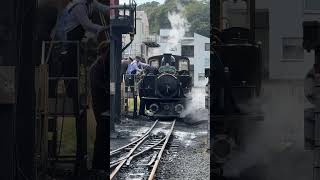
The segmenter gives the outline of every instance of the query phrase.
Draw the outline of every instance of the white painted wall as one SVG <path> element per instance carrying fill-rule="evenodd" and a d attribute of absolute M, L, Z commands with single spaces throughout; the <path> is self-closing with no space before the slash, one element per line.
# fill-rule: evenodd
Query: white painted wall
<path fill-rule="evenodd" d="M 270 63 L 269 67 L 270 71 L 270 79 L 303 79 L 307 72 L 312 66 L 314 57 L 312 53 L 304 53 L 304 59 L 300 60 L 283 60 L 282 55 L 283 42 L 282 39 L 286 37 L 303 37 L 303 30 L 302 25 L 304 18 L 304 0 L 267 0 L 269 1 L 261 0 L 256 0 L 256 9 L 269 9 L 270 35 L 270 48 L 269 46 L 270 54 Z"/>
<path fill-rule="evenodd" d="M 134 40 L 130 46 L 124 51 L 123 56 L 125 57 L 132 56 L 130 57 L 141 56 L 146 56 L 146 47 L 143 43 L 143 42 L 149 35 L 149 24 L 147 14 L 143 11 L 137 11 L 136 29 L 136 33 L 134 37 Z M 123 35 L 123 46 L 130 42 L 130 36 L 128 35 Z M 144 51 L 142 54 L 141 50 L 141 46 L 143 47 Z"/>
<path fill-rule="evenodd" d="M 194 86 L 197 87 L 205 87 L 207 80 L 208 79 L 204 78 L 205 70 L 206 67 L 210 67 L 210 51 L 205 51 L 205 43 L 210 43 L 210 38 L 206 37 L 203 36 L 195 33 L 194 36 L 194 44 L 195 48 L 194 49 L 195 51 L 193 63 L 194 65 Z M 199 73 L 202 73 L 203 75 L 203 80 L 199 79 Z"/>

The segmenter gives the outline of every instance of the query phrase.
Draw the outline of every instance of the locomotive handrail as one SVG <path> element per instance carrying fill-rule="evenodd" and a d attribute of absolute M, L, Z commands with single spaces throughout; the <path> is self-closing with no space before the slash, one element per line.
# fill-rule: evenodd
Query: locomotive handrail
<path fill-rule="evenodd" d="M 134 87 L 138 84 L 139 80 L 137 80 L 139 76 L 135 74 L 124 74 L 125 84 L 126 87 Z M 132 76 L 134 80 L 134 84 L 132 85 L 130 85 L 130 82 L 128 86 L 127 80 L 131 80 L 130 79 Z"/>

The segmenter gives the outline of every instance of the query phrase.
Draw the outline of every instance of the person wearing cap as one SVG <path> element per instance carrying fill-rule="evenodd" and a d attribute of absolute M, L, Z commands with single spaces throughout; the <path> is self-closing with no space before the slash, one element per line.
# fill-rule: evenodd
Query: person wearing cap
<path fill-rule="evenodd" d="M 106 165 L 108 154 L 106 150 L 108 148 L 107 129 L 107 124 L 109 123 L 110 113 L 110 99 L 109 68 L 110 67 L 109 60 L 109 43 L 105 41 L 99 45 L 98 50 L 98 57 L 96 61 L 92 65 L 90 68 L 90 81 L 92 101 L 92 106 L 95 117 L 96 123 L 96 138 L 94 146 L 94 152 L 93 156 L 92 169 L 106 171 L 107 166 Z M 102 114 L 105 114 L 104 118 Z"/>

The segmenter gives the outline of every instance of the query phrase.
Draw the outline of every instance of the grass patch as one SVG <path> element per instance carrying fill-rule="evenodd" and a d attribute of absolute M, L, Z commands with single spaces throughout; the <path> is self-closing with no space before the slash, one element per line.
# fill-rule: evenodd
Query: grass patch
<path fill-rule="evenodd" d="M 62 138 L 61 142 L 60 155 L 64 156 L 67 155 L 72 155 L 72 156 L 76 154 L 76 125 L 75 118 L 73 117 L 65 117 L 63 121 L 63 117 L 59 117 L 57 121 L 58 135 L 58 141 L 57 148 L 59 148 L 60 141 L 60 137 L 62 125 L 62 121 L 63 123 L 63 127 Z M 90 108 L 87 113 L 87 149 L 90 162 L 92 159 L 94 146 L 96 127 L 96 123 L 95 119 L 94 114 L 91 108 Z"/>
<path fill-rule="evenodd" d="M 128 110 L 129 112 L 133 112 L 134 110 L 134 98 L 129 98 L 128 101 Z M 141 99 L 137 98 L 137 110 L 139 110 L 140 104 L 140 100 Z"/>

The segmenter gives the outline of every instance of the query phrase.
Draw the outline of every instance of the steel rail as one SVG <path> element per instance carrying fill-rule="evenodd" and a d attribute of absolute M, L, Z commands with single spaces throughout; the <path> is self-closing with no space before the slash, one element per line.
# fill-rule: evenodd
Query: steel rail
<path fill-rule="evenodd" d="M 176 120 L 174 120 L 172 124 L 171 128 L 166 137 L 166 139 L 158 155 L 154 165 L 152 169 L 151 173 L 148 179 L 148 180 L 152 180 L 154 179 L 157 168 L 160 162 L 160 160 L 164 151 L 173 131 Z"/>
<path fill-rule="evenodd" d="M 123 160 L 127 158 L 126 157 L 125 155 L 124 157 L 122 157 L 118 159 L 117 160 L 110 163 L 110 168 L 111 168 L 118 164 Z"/>
<path fill-rule="evenodd" d="M 120 161 L 118 162 L 116 162 L 110 165 L 110 169 L 115 167 L 116 166 L 122 162 Z"/>
<path fill-rule="evenodd" d="M 129 165 L 133 158 L 134 158 L 150 150 L 154 148 L 167 139 L 165 138 L 161 139 L 160 141 L 146 149 L 142 151 L 140 151 L 140 152 L 129 157 L 128 161 L 127 159 L 127 164 L 125 165 Z"/>
<path fill-rule="evenodd" d="M 149 134 L 153 129 L 158 122 L 158 120 L 155 121 L 155 122 L 151 127 L 143 136 L 136 140 L 124 146 L 110 152 L 110 156 L 112 156 L 112 155 L 120 153 L 120 151 L 124 149 L 125 148 L 129 147 L 129 146 L 134 144 L 140 141 L 145 137 L 149 135 Z"/>
<path fill-rule="evenodd" d="M 136 154 L 134 154 L 127 158 L 128 157 L 123 157 L 119 159 L 118 159 L 115 161 L 111 162 L 110 167 L 111 168 L 112 168 L 121 163 L 122 160 L 127 159 L 127 165 L 129 165 L 133 158 L 134 158 L 144 153 L 153 149 L 160 144 L 165 141 L 166 137 L 160 140 L 160 141 L 144 150 L 139 152 Z"/>
<path fill-rule="evenodd" d="M 139 146 L 149 135 L 146 136 L 135 145 L 134 148 L 131 149 L 129 153 L 125 156 L 126 158 L 119 163 L 119 164 L 111 174 L 110 176 L 110 180 L 112 180 L 124 164 L 126 161 Z"/>
<path fill-rule="evenodd" d="M 160 162 L 160 160 L 173 131 L 175 124 L 176 120 L 172 121 L 171 127 L 169 131 L 164 138 L 161 139 L 157 142 L 151 146 L 135 154 L 134 153 L 141 145 L 150 135 L 150 133 L 154 128 L 158 121 L 158 119 L 147 132 L 141 137 L 133 142 L 118 149 L 113 151 L 112 154 L 116 154 L 120 152 L 123 149 L 131 145 L 135 144 L 134 146 L 125 156 L 121 157 L 115 161 L 111 162 L 110 167 L 111 168 L 115 168 L 110 175 L 110 180 L 114 179 L 117 174 L 120 170 L 125 164 L 127 161 L 127 166 L 132 160 L 132 159 L 145 153 L 146 152 L 156 148 L 157 146 L 161 145 L 161 147 L 160 151 L 153 156 L 151 160 L 148 164 L 148 166 L 152 165 L 154 162 L 154 165 L 150 174 L 149 179 L 150 180 L 154 178 L 157 168 Z"/>

